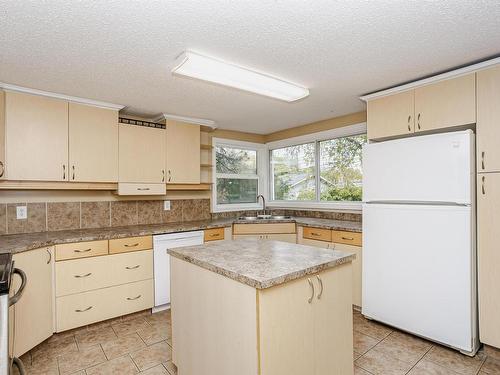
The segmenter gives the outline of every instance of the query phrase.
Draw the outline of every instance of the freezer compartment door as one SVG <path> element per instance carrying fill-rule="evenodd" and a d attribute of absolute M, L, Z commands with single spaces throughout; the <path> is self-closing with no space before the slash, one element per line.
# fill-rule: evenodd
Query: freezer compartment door
<path fill-rule="evenodd" d="M 475 250 L 471 208 L 457 206 L 390 205 L 363 204 L 363 246 L 362 311 L 364 315 L 398 328 L 470 353 L 477 342 L 476 315 Z"/>
<path fill-rule="evenodd" d="M 368 202 L 398 201 L 403 202 L 453 202 L 463 204 L 470 204 L 474 193 L 474 178 L 475 166 L 473 158 L 474 152 L 474 135 L 471 130 L 458 132 L 421 136 L 377 143 L 365 144 L 363 151 L 363 201 Z"/>

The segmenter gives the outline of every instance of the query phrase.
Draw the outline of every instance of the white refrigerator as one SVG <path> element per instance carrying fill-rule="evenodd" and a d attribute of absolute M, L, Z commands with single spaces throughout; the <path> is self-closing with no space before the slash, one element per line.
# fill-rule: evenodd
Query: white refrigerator
<path fill-rule="evenodd" d="M 466 354 L 474 355 L 478 347 L 476 280 L 475 211 L 475 150 L 474 135 L 471 130 L 429 135 L 368 144 L 363 148 L 363 243 L 362 314 L 372 319 L 456 349 Z"/>

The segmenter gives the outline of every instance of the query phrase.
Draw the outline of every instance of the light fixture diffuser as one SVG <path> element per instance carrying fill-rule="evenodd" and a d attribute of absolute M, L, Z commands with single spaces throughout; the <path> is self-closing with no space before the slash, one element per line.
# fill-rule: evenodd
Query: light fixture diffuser
<path fill-rule="evenodd" d="M 258 72 L 230 63 L 189 51 L 186 51 L 180 56 L 178 65 L 172 69 L 172 74 L 184 76 L 218 84 L 270 97 L 289 102 L 292 102 L 306 97 L 310 94 L 308 89 L 272 76 Z"/>

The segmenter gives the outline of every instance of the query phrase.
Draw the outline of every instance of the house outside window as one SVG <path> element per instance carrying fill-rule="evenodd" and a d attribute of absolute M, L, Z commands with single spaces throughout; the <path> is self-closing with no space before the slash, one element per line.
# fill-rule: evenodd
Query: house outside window
<path fill-rule="evenodd" d="M 214 147 L 213 152 L 214 178 L 213 201 L 213 212 L 244 210 L 249 209 L 261 209 L 257 201 L 257 195 L 263 194 L 267 184 L 265 177 L 267 172 L 266 163 L 267 165 L 266 153 L 267 149 L 265 145 L 239 141 L 218 139 L 212 139 Z"/>

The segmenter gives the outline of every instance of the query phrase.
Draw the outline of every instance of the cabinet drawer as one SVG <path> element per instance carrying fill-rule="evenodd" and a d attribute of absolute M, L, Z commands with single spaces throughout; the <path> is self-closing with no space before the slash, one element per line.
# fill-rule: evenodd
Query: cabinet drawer
<path fill-rule="evenodd" d="M 109 240 L 109 244 L 110 254 L 121 253 L 142 250 L 152 249 L 153 245 L 152 244 L 152 236 L 143 236 L 141 237 L 132 237 L 120 239 L 115 239 Z"/>
<path fill-rule="evenodd" d="M 295 223 L 273 223 L 269 224 L 263 223 L 257 224 L 234 224 L 233 229 L 233 234 L 237 235 L 240 234 L 259 234 L 282 233 L 296 233 Z"/>
<path fill-rule="evenodd" d="M 101 241 L 81 242 L 77 243 L 56 245 L 55 248 L 56 255 L 55 256 L 56 261 L 89 257 L 98 256 L 108 254 L 108 240 L 103 240 Z"/>
<path fill-rule="evenodd" d="M 55 264 L 55 288 L 57 297 L 108 287 L 112 284 L 108 256 L 70 260 L 59 262 Z"/>
<path fill-rule="evenodd" d="M 214 229 L 206 229 L 204 232 L 204 240 L 205 242 L 217 240 L 223 240 L 224 238 L 224 228 L 216 228 Z"/>
<path fill-rule="evenodd" d="M 125 195 L 123 196 L 132 195 L 166 195 L 166 183 L 127 183 L 119 182 L 117 191 L 118 195 Z"/>
<path fill-rule="evenodd" d="M 71 295 L 56 298 L 56 317 L 57 321 L 56 328 L 57 332 L 59 332 L 104 320 L 152 307 L 153 303 L 153 279 L 143 281 Z"/>
<path fill-rule="evenodd" d="M 332 230 L 332 242 L 345 244 L 357 246 L 361 246 L 362 244 L 362 234 L 357 232 L 341 231 Z"/>
<path fill-rule="evenodd" d="M 146 250 L 137 252 L 120 254 L 109 256 L 109 262 L 113 285 L 116 285 L 153 278 L 153 250 Z"/>
<path fill-rule="evenodd" d="M 329 229 L 318 228 L 312 227 L 304 227 L 303 230 L 303 238 L 311 239 L 321 241 L 331 242 L 332 238 L 332 231 Z"/>

